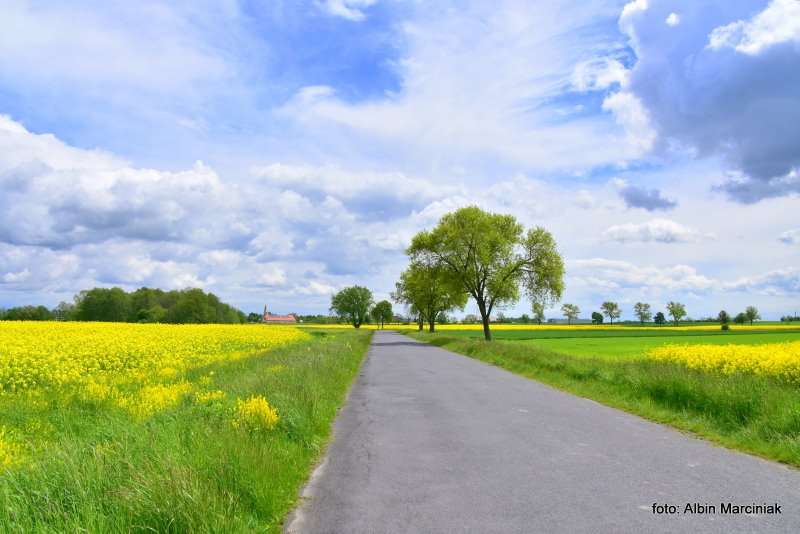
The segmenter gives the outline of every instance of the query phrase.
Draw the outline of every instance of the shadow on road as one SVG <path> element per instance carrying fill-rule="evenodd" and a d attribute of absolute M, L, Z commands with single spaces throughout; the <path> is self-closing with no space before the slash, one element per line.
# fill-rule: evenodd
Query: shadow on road
<path fill-rule="evenodd" d="M 425 346 L 424 343 L 409 341 L 398 341 L 394 342 L 373 342 L 371 346 L 412 346 L 416 347 Z"/>

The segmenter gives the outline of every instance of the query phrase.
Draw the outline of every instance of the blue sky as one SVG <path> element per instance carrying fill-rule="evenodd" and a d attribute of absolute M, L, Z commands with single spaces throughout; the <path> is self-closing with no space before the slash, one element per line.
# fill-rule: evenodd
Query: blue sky
<path fill-rule="evenodd" d="M 413 233 L 432 226 L 445 212 L 470 204 L 515 215 L 527 225 L 541 225 L 554 232 L 567 263 L 567 301 L 577 303 L 587 317 L 604 299 L 618 300 L 629 318 L 635 301 L 645 300 L 660 310 L 666 301 L 680 299 L 695 318 L 755 303 L 767 318 L 799 311 L 800 199 L 800 3 L 795 0 L 676 1 L 660 0 L 527 1 L 309 0 L 69 2 L 10 0 L 5 7 L 0 36 L 0 306 L 58 302 L 91 285 L 202 287 L 249 311 L 268 303 L 276 312 L 324 312 L 335 289 L 358 282 L 386 298 L 405 262 L 403 251 Z M 530 304 L 523 301 L 505 313 L 524 313 Z"/>

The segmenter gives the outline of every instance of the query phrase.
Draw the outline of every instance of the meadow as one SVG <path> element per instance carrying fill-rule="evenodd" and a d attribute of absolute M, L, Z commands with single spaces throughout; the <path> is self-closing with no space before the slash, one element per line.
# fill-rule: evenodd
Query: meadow
<path fill-rule="evenodd" d="M 285 326 L 241 325 L 174 325 L 102 323 L 0 322 L 0 530 L 7 532 L 127 532 L 139 530 L 166 532 L 277 532 L 329 436 L 331 424 L 360 365 L 370 339 L 370 331 L 324 330 L 307 331 Z"/>
<path fill-rule="evenodd" d="M 448 330 L 438 333 L 405 332 L 411 336 L 588 398 L 691 432 L 725 445 L 800 467 L 800 330 L 789 328 L 756 328 L 738 326 L 727 332 L 690 327 L 681 330 L 649 329 L 587 330 L 581 326 L 568 329 L 494 330 L 495 341 L 488 343 L 474 330 Z"/>

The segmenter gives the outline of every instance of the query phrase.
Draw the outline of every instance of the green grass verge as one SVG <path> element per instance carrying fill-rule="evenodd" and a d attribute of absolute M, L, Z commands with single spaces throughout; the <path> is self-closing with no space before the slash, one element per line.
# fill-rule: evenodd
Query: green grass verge
<path fill-rule="evenodd" d="M 774 338 L 765 337 L 764 339 L 774 339 L 779 342 L 784 338 L 792 340 L 800 340 L 800 329 L 749 330 L 732 327 L 729 331 L 715 330 L 670 330 L 657 328 L 637 330 L 622 328 L 612 330 L 608 329 L 584 330 L 552 329 L 508 330 L 496 329 L 492 330 L 493 339 L 506 340 L 573 339 L 643 338 L 664 337 L 697 337 L 718 338 L 727 342 L 750 342 L 745 340 L 737 341 L 740 336 L 748 337 L 753 336 L 778 336 Z M 483 338 L 482 330 L 448 330 L 439 331 L 444 335 L 455 337 L 466 337 Z"/>
<path fill-rule="evenodd" d="M 454 337 L 446 333 L 433 335 L 410 332 L 410 336 L 448 349 L 556 387 L 707 438 L 727 446 L 800 467 L 800 388 L 768 378 L 740 374 L 723 376 L 690 370 L 681 365 L 644 359 L 614 361 L 608 358 L 596 358 L 558 353 L 532 344 L 509 341 L 494 341 L 490 343 L 466 337 Z"/>
<path fill-rule="evenodd" d="M 0 532 L 279 532 L 284 518 L 296 502 L 299 490 L 329 438 L 332 422 L 364 357 L 371 335 L 369 331 L 340 330 L 315 332 L 311 340 L 233 362 L 212 365 L 193 371 L 190 381 L 214 371 L 213 388 L 226 392 L 226 400 L 201 405 L 187 398 L 179 405 L 141 422 L 104 403 L 69 401 L 44 395 L 35 402 L 12 396 L 0 398 L 0 424 L 29 439 L 25 461 L 0 473 Z M 230 415 L 236 399 L 263 394 L 281 415 L 277 429 L 253 434 L 231 428 Z"/>

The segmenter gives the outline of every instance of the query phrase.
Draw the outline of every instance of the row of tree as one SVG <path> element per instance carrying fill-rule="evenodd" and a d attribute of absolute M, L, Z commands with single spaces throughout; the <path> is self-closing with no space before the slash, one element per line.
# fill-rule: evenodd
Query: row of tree
<path fill-rule="evenodd" d="M 357 328 L 366 323 L 370 317 L 382 328 L 394 318 L 391 303 L 385 300 L 374 304 L 372 293 L 368 288 L 360 286 L 352 286 L 343 289 L 332 296 L 331 309 L 340 319 L 347 322 Z"/>
<path fill-rule="evenodd" d="M 543 310 L 550 304 L 560 300 L 563 290 L 564 265 L 552 235 L 541 227 L 526 230 L 513 216 L 485 212 L 474 205 L 444 215 L 433 230 L 421 232 L 414 236 L 410 246 L 406 251 L 410 260 L 407 269 L 402 273 L 392 296 L 394 301 L 406 305 L 419 324 L 427 323 L 433 332 L 438 318 L 452 310 L 463 309 L 469 299 L 473 299 L 480 314 L 485 340 L 491 340 L 490 319 L 494 309 L 517 302 L 523 292 L 532 300 L 535 309 Z"/>
<path fill-rule="evenodd" d="M 223 302 L 215 295 L 196 288 L 170 291 L 143 287 L 132 292 L 127 292 L 120 288 L 96 288 L 82 291 L 75 296 L 73 303 L 62 302 L 55 308 L 50 310 L 43 306 L 28 306 L 10 309 L 0 315 L 0 319 L 9 320 L 60 320 L 155 323 L 243 323 L 247 321 L 247 316 L 237 309 Z"/>
<path fill-rule="evenodd" d="M 601 304 L 601 312 L 592 312 L 592 323 L 601 325 L 606 317 L 611 324 L 622 316 L 622 310 L 617 302 L 607 301 Z M 663 312 L 652 313 L 650 304 L 646 303 L 638 302 L 634 305 L 634 314 L 639 320 L 641 324 L 652 321 L 660 325 L 666 323 L 666 318 Z M 687 316 L 685 307 L 682 303 L 674 302 L 669 302 L 666 306 L 668 313 L 676 325 Z M 564 303 L 561 308 L 562 313 L 567 320 L 569 324 L 577 318 L 581 312 L 579 307 L 574 304 Z"/>
<path fill-rule="evenodd" d="M 564 265 L 552 234 L 540 227 L 526 230 L 513 216 L 489 213 L 473 205 L 444 215 L 434 229 L 416 234 L 406 252 L 410 261 L 397 283 L 391 299 L 406 306 L 421 328 L 427 322 L 430 332 L 451 311 L 463 309 L 471 297 L 479 312 L 486 341 L 491 339 L 490 319 L 494 309 L 517 302 L 523 291 L 532 301 L 533 321 L 542 323 L 546 307 L 560 300 L 563 290 Z M 380 313 L 368 289 L 354 285 L 333 296 L 331 310 L 358 328 L 370 313 Z M 592 312 L 592 322 L 602 323 L 605 317 L 612 323 L 621 317 L 622 311 L 618 303 L 607 300 L 601 306 L 601 312 Z M 664 312 L 652 313 L 650 304 L 637 302 L 633 311 L 642 324 L 652 320 L 657 324 L 666 324 Z M 676 325 L 687 316 L 685 305 L 678 302 L 669 302 L 665 309 Z M 580 310 L 577 305 L 566 303 L 560 308 L 569 323 L 578 318 Z M 735 322 L 755 321 L 760 318 L 756 309 L 752 306 L 734 318 Z M 723 310 L 717 319 L 725 325 L 730 319 Z M 390 304 L 384 300 L 385 305 L 391 310 Z"/>

